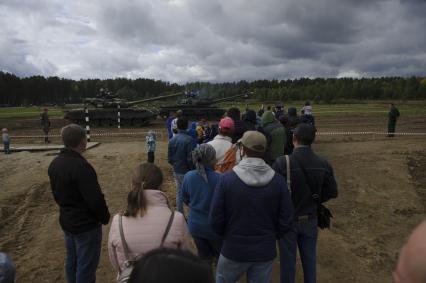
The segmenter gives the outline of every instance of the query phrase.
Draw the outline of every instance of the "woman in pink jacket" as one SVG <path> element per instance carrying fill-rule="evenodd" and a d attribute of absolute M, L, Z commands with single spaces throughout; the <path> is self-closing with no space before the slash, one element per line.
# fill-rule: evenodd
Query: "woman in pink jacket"
<path fill-rule="evenodd" d="M 175 212 L 173 218 L 166 195 L 160 190 L 163 180 L 163 176 L 160 168 L 153 164 L 149 163 L 143 163 L 137 167 L 132 179 L 132 190 L 128 193 L 127 209 L 122 217 L 122 224 L 124 237 L 128 247 L 129 258 L 133 260 L 141 257 L 149 251 L 161 246 L 162 240 L 164 238 L 163 246 L 169 248 L 190 249 L 190 236 L 185 219 L 181 213 Z M 119 222 L 119 213 L 113 217 L 110 229 L 108 243 L 108 247 L 110 260 L 114 268 L 120 274 L 124 267 L 125 255 L 120 235 Z M 166 233 L 169 222 L 171 223 L 169 231 Z"/>

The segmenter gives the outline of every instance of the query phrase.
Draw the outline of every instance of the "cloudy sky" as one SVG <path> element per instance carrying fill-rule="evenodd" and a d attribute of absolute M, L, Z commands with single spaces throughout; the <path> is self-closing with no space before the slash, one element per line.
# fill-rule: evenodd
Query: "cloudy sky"
<path fill-rule="evenodd" d="M 227 0 L 76 0 L 72 1 L 54 0 L 0 0 L 0 69 L 21 76 L 37 75 L 66 77 L 74 79 L 87 78 L 144 77 L 182 83 L 189 81 L 207 81 L 218 82 L 239 80 L 280 79 L 307 77 L 353 77 L 426 75 L 426 0 Z"/>

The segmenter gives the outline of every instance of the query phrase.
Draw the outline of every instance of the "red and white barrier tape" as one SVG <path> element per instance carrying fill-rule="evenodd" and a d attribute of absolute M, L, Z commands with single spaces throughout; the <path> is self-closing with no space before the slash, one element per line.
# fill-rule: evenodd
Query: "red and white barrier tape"
<path fill-rule="evenodd" d="M 426 133 L 420 132 L 396 132 L 394 133 L 382 132 L 366 131 L 352 132 L 347 131 L 345 132 L 317 132 L 316 135 L 323 136 L 346 135 L 387 135 L 391 134 L 397 136 L 426 136 Z M 109 137 L 107 136 L 115 137 L 126 136 L 147 135 L 149 131 L 144 131 L 142 132 L 117 132 L 95 133 L 91 132 L 91 137 Z M 15 135 L 10 138 L 44 138 L 44 135 Z M 166 134 L 161 131 L 154 131 L 155 134 L 161 138 Z M 57 134 L 55 135 L 49 135 L 49 137 L 62 137 Z"/>

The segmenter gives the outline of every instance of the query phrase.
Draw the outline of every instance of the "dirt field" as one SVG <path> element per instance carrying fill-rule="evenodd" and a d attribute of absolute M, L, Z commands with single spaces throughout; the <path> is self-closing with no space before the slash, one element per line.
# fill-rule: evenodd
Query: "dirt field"
<path fill-rule="evenodd" d="M 426 137 L 403 136 L 390 139 L 383 136 L 360 136 L 319 136 L 313 149 L 330 161 L 334 168 L 339 187 L 339 197 L 328 204 L 334 215 L 332 230 L 320 231 L 318 251 L 318 282 L 389 282 L 399 250 L 413 227 L 424 218 L 426 199 L 426 175 L 424 170 L 426 163 Z M 8 155 L 0 154 L 0 250 L 10 253 L 18 268 L 17 282 L 65 282 L 63 267 L 65 253 L 62 233 L 58 221 L 58 209 L 51 196 L 47 173 L 47 168 L 56 152 L 41 152 L 37 153 L 21 152 Z M 116 213 L 125 207 L 126 195 L 129 188 L 131 169 L 146 159 L 144 137 L 140 136 L 124 137 L 95 137 L 103 144 L 86 152 L 85 156 L 94 166 L 111 212 Z M 321 132 L 336 130 L 347 131 L 383 131 L 386 126 L 386 120 L 357 117 L 331 117 L 318 120 L 318 126 Z M 174 185 L 166 154 L 167 142 L 159 141 L 155 162 L 164 170 L 166 178 L 164 187 L 174 204 Z M 109 262 L 106 246 L 109 227 L 105 226 L 103 248 L 98 273 L 98 282 L 114 282 L 115 275 Z M 12 128 L 11 135 L 41 134 L 37 127 L 38 120 L 8 120 L 6 126 Z M 426 132 L 426 117 L 407 117 L 398 122 L 397 130 Z M 11 144 L 41 143 L 41 139 L 14 138 Z M 57 134 L 64 121 L 53 120 L 53 133 Z M 94 133 L 119 131 L 115 129 L 94 129 Z M 149 128 L 162 129 L 162 123 L 158 122 Z M 278 282 L 278 269 L 274 268 L 274 282 Z M 122 132 L 148 130 L 142 129 L 121 129 Z M 52 142 L 60 142 L 55 137 Z"/>

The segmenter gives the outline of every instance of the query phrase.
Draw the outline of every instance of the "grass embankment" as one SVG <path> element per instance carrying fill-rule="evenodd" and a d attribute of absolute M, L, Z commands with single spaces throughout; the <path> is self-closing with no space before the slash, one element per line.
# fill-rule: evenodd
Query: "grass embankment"
<path fill-rule="evenodd" d="M 39 118 L 41 113 L 43 112 L 44 107 L 10 107 L 6 108 L 0 108 L 0 119 L 17 118 Z M 48 110 L 49 117 L 54 118 L 62 117 L 64 109 L 60 107 L 49 107 L 49 112 Z"/>
<path fill-rule="evenodd" d="M 389 110 L 388 101 L 363 101 L 363 102 L 347 104 L 313 104 L 313 111 L 315 116 L 320 117 L 349 117 L 347 116 L 355 117 L 359 116 L 362 117 L 366 116 L 371 117 L 386 117 Z M 12 107 L 8 108 L 0 108 L 0 119 L 17 118 L 39 118 L 44 107 Z M 417 116 L 426 117 L 426 101 L 408 101 L 406 102 L 396 102 L 397 107 L 401 113 L 401 115 L 414 117 Z M 247 101 L 249 102 L 225 102 L 218 105 L 220 107 L 227 108 L 235 106 L 243 109 L 247 107 L 251 109 L 258 110 L 263 103 L 260 102 Z M 66 110 L 76 108 L 81 108 L 81 105 L 68 105 L 65 107 L 49 107 L 49 116 L 52 118 L 61 118 Z M 284 102 L 285 109 L 291 106 L 296 107 L 299 112 L 304 103 L 305 102 L 299 101 L 293 102 Z M 264 103 L 266 109 L 266 105 L 271 105 L 273 108 L 274 102 L 269 103 Z"/>

